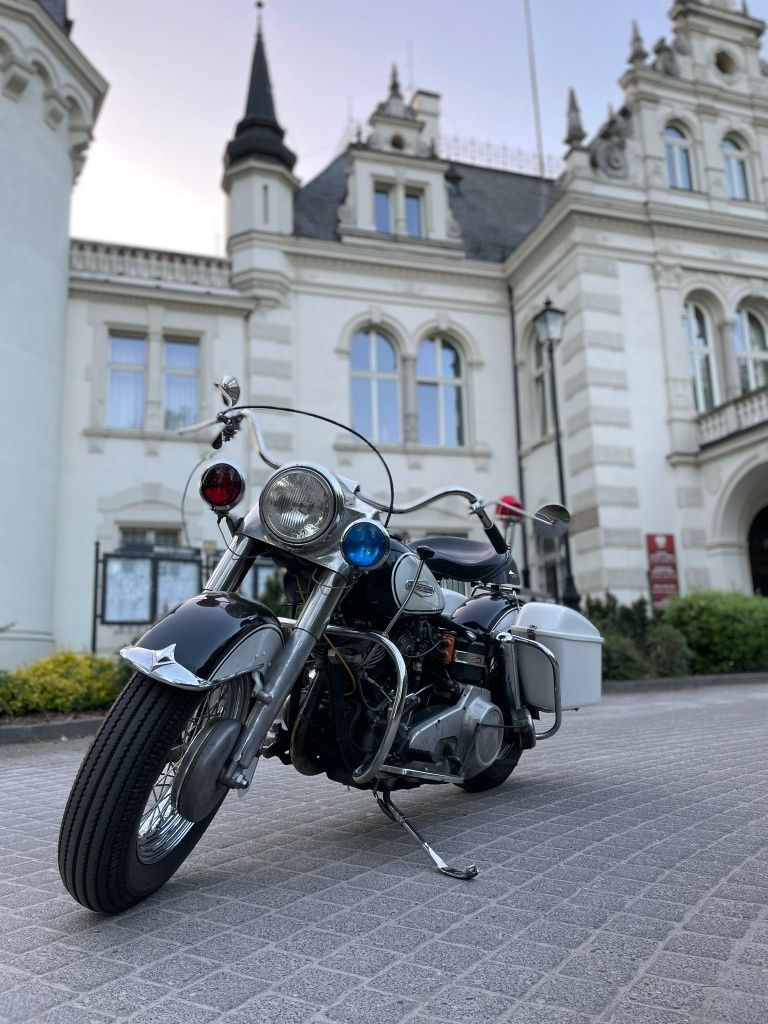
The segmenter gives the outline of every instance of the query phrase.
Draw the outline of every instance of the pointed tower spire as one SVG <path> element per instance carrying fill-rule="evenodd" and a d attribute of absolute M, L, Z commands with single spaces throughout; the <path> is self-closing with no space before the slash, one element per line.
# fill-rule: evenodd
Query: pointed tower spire
<path fill-rule="evenodd" d="M 227 160 L 228 164 L 251 157 L 280 163 L 291 171 L 296 161 L 296 156 L 283 142 L 284 131 L 277 121 L 262 28 L 261 3 L 258 3 L 257 32 L 244 118 L 238 123 L 234 137 L 227 146 Z"/>
<path fill-rule="evenodd" d="M 401 91 L 397 66 L 394 62 L 391 69 L 390 84 L 390 91 L 389 96 L 392 98 L 402 99 L 402 95 Z"/>
<path fill-rule="evenodd" d="M 569 93 L 567 113 L 567 129 L 564 141 L 567 146 L 571 147 L 580 146 L 586 137 L 581 118 L 581 114 L 574 88 L 570 88 Z"/>
<path fill-rule="evenodd" d="M 648 54 L 644 47 L 644 45 L 637 21 L 633 19 L 632 23 L 631 46 L 629 58 L 629 63 L 633 65 L 639 65 L 644 64 L 648 56 Z"/>

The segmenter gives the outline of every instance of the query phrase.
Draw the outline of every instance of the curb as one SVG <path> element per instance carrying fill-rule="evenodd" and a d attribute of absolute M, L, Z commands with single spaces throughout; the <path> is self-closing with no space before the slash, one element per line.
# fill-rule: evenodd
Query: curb
<path fill-rule="evenodd" d="M 750 684 L 768 684 L 768 672 L 758 672 L 756 673 L 741 673 L 661 678 L 649 678 L 633 680 L 603 681 L 603 693 L 613 695 L 626 693 L 651 692 L 674 690 L 695 689 L 716 686 L 728 686 Z"/>
<path fill-rule="evenodd" d="M 0 746 L 9 744 L 39 741 L 49 741 L 85 737 L 95 735 L 103 720 L 103 716 L 59 721 L 52 721 L 0 726 Z"/>

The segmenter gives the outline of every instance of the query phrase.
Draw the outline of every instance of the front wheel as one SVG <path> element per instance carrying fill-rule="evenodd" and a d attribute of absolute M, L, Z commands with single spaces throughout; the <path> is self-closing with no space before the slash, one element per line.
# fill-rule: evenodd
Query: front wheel
<path fill-rule="evenodd" d="M 216 814 L 224 796 L 204 819 L 194 823 L 181 816 L 173 804 L 172 791 L 176 770 L 193 740 L 214 717 L 245 718 L 250 694 L 245 679 L 221 684 L 201 695 L 173 688 L 138 673 L 131 679 L 107 715 L 80 768 L 66 806 L 59 837 L 59 869 L 66 888 L 75 899 L 88 909 L 105 914 L 117 914 L 142 900 L 166 883 L 193 849 Z"/>

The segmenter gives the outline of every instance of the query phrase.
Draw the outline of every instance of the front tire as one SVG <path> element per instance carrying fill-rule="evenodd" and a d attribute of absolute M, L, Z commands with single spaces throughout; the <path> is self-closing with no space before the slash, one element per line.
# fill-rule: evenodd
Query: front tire
<path fill-rule="evenodd" d="M 171 790 L 175 769 L 195 735 L 213 717 L 244 718 L 248 703 L 248 688 L 244 680 L 223 684 L 204 694 L 183 691 L 138 674 L 131 679 L 107 715 L 80 768 L 66 806 L 59 837 L 59 869 L 64 884 L 72 896 L 85 907 L 98 913 L 115 914 L 128 909 L 158 889 L 172 876 L 203 835 L 224 798 L 203 821 L 192 823 L 181 817 L 171 802 Z"/>

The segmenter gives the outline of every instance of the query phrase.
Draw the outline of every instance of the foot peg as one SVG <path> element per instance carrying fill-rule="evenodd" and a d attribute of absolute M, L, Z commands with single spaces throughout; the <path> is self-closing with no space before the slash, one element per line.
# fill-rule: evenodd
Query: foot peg
<path fill-rule="evenodd" d="M 455 868 L 450 866 L 443 860 L 409 821 L 400 809 L 392 802 L 389 789 L 384 789 L 381 793 L 374 788 L 373 793 L 380 808 L 390 819 L 403 827 L 418 843 L 436 867 L 441 873 L 450 877 L 466 880 L 476 877 L 478 873 L 477 867 L 473 864 L 464 869 Z"/>

